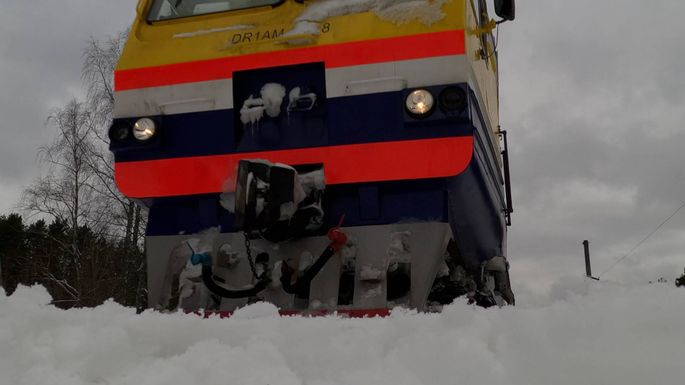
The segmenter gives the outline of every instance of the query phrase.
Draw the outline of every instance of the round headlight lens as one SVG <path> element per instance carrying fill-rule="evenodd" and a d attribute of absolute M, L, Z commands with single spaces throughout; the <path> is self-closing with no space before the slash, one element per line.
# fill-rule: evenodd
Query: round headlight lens
<path fill-rule="evenodd" d="M 115 143 L 124 141 L 128 138 L 130 133 L 130 127 L 124 124 L 115 124 L 110 127 L 109 134 L 110 141 Z"/>
<path fill-rule="evenodd" d="M 146 141 L 154 137 L 157 128 L 155 123 L 152 119 L 146 118 L 142 118 L 137 121 L 134 125 L 133 129 L 133 133 L 135 138 L 140 141 Z"/>
<path fill-rule="evenodd" d="M 440 108 L 446 112 L 461 112 L 466 108 L 467 104 L 467 98 L 466 94 L 462 88 L 455 86 L 445 88 L 440 94 L 439 97 Z"/>
<path fill-rule="evenodd" d="M 416 116 L 422 116 L 426 115 L 432 111 L 434 104 L 434 97 L 428 90 L 420 89 L 412 92 L 407 96 L 406 103 L 406 107 L 409 113 Z"/>

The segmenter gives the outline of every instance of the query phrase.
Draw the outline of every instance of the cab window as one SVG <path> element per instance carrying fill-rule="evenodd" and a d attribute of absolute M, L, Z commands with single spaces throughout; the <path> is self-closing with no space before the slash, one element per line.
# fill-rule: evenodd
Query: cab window
<path fill-rule="evenodd" d="M 207 14 L 221 12 L 264 6 L 273 6 L 282 3 L 284 0 L 155 0 L 148 15 L 147 20 L 152 22 Z"/>

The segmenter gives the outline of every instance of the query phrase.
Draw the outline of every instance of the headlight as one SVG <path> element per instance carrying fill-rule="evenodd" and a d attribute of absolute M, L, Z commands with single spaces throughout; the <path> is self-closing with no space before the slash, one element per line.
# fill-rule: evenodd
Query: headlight
<path fill-rule="evenodd" d="M 422 117 L 427 115 L 433 110 L 434 102 L 434 97 L 428 90 L 420 89 L 412 92 L 407 96 L 406 102 L 406 106 L 407 110 L 410 114 L 418 117 Z"/>
<path fill-rule="evenodd" d="M 146 118 L 142 118 L 137 121 L 134 125 L 133 130 L 133 134 L 136 139 L 140 141 L 146 141 L 154 137 L 157 128 L 155 123 L 152 119 Z"/>
<path fill-rule="evenodd" d="M 124 124 L 118 123 L 120 124 L 114 124 L 110 127 L 109 134 L 110 141 L 113 143 L 122 142 L 128 138 L 130 134 L 130 126 Z"/>
<path fill-rule="evenodd" d="M 466 108 L 467 104 L 467 98 L 466 94 L 463 89 L 457 86 L 451 86 L 446 88 L 440 93 L 439 98 L 439 103 L 442 110 L 446 112 L 462 112 Z"/>

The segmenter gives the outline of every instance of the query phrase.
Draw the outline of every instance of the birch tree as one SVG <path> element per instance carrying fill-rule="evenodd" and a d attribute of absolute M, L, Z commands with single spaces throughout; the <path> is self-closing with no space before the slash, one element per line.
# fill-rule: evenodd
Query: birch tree
<path fill-rule="evenodd" d="M 83 103 L 73 99 L 62 108 L 55 111 L 48 119 L 49 126 L 55 128 L 55 139 L 51 144 L 40 148 L 38 157 L 46 167 L 46 174 L 38 179 L 24 191 L 22 202 L 24 209 L 39 216 L 51 218 L 55 223 L 62 223 L 66 237 L 51 236 L 50 231 L 44 235 L 51 237 L 58 252 L 56 260 L 35 267 L 36 272 L 41 274 L 40 281 L 53 281 L 60 284 L 68 295 L 68 300 L 78 305 L 81 301 L 83 293 L 92 285 L 92 276 L 84 276 L 83 263 L 98 257 L 97 251 L 91 249 L 81 236 L 86 231 L 93 233 L 95 237 L 103 236 L 108 233 L 107 213 L 102 210 L 101 198 L 93 187 L 96 179 L 89 160 L 94 151 L 93 136 L 96 126 L 92 115 Z"/>
<path fill-rule="evenodd" d="M 53 113 L 48 120 L 49 126 L 55 128 L 55 141 L 39 150 L 39 157 L 48 172 L 24 190 L 21 206 L 28 212 L 64 225 L 64 231 L 69 235 L 66 243 L 63 236 L 53 236 L 48 232 L 44 234 L 61 252 L 57 265 L 49 258 L 35 268 L 42 271 L 41 281 L 49 281 L 52 273 L 56 284 L 61 284 L 68 300 L 83 306 L 98 288 L 102 279 L 111 281 L 112 296 L 119 297 L 124 304 L 141 306 L 141 300 L 146 297 L 139 294 L 146 288 L 144 254 L 141 249 L 147 215 L 137 204 L 119 194 L 114 181 L 113 157 L 108 149 L 108 128 L 111 123 L 114 100 L 113 73 L 126 37 L 125 32 L 102 42 L 91 39 L 84 50 L 82 72 L 87 98 L 82 102 L 74 99 Z M 119 269 L 120 263 L 113 264 L 107 258 L 123 261 L 123 268 Z M 116 257 L 112 253 L 112 243 L 116 244 Z"/>
<path fill-rule="evenodd" d="M 91 37 L 83 53 L 84 60 L 82 70 L 82 74 L 87 90 L 87 101 L 97 123 L 102 128 L 96 132 L 97 144 L 100 151 L 95 151 L 90 158 L 93 171 L 98 180 L 97 192 L 105 199 L 110 210 L 111 223 L 122 237 L 123 248 L 126 252 L 125 256 L 129 269 L 125 279 L 126 285 L 132 288 L 130 301 L 135 301 L 136 292 L 140 293 L 146 286 L 146 273 L 144 257 L 140 250 L 146 224 L 146 214 L 139 205 L 121 195 L 117 190 L 114 179 L 114 162 L 111 153 L 105 150 L 109 144 L 107 130 L 113 118 L 114 96 L 114 82 L 113 75 L 128 34 L 124 32 L 101 42 Z"/>

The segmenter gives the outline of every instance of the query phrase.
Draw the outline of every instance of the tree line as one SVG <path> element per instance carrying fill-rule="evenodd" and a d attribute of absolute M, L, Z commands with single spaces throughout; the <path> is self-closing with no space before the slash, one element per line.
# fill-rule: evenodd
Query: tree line
<path fill-rule="evenodd" d="M 2 280 L 6 293 L 11 295 L 18 285 L 30 286 L 37 284 L 44 286 L 52 296 L 54 305 L 63 308 L 96 306 L 111 298 L 124 305 L 144 308 L 145 304 L 144 290 L 145 276 L 142 266 L 143 254 L 140 248 L 130 248 L 120 239 L 116 239 L 97 233 L 85 225 L 75 229 L 65 219 L 53 219 L 50 223 L 42 219 L 29 224 L 24 223 L 22 216 L 18 214 L 12 214 L 0 217 L 0 262 L 2 266 Z"/>
<path fill-rule="evenodd" d="M 47 119 L 47 125 L 56 132 L 53 142 L 38 149 L 37 155 L 43 166 L 44 173 L 24 189 L 19 206 L 23 214 L 0 215 L 0 278 L 5 291 L 11 294 L 18 285 L 41 284 L 49 290 L 56 305 L 65 308 L 97 305 L 110 297 L 125 305 L 145 307 L 145 263 L 143 244 L 146 213 L 134 202 L 122 196 L 115 187 L 113 158 L 108 149 L 108 130 L 111 123 L 114 100 L 113 73 L 127 36 L 122 33 L 101 41 L 91 38 L 83 51 L 82 77 L 86 96 L 84 100 L 73 99 L 61 107 L 54 110 Z"/>

